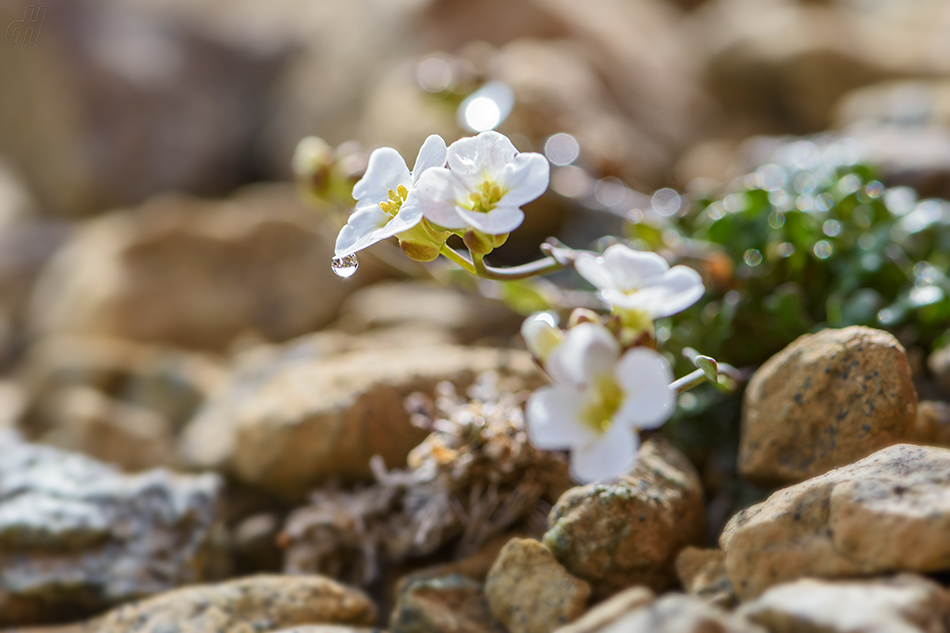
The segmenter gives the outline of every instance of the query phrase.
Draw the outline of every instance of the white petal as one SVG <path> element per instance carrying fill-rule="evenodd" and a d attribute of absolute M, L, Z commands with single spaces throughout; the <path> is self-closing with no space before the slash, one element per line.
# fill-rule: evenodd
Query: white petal
<path fill-rule="evenodd" d="M 614 424 L 593 443 L 574 449 L 570 457 L 570 472 L 575 479 L 584 483 L 617 478 L 629 472 L 635 461 L 639 444 L 639 437 L 634 430 Z"/>
<path fill-rule="evenodd" d="M 376 236 L 378 232 L 388 224 L 392 218 L 390 214 L 381 210 L 378 205 L 368 205 L 358 209 L 348 217 L 347 223 L 338 234 L 335 246 L 335 256 L 342 257 L 359 251 L 385 238 Z"/>
<path fill-rule="evenodd" d="M 604 262 L 603 258 L 588 252 L 582 252 L 575 258 L 574 268 L 582 277 L 598 289 L 612 289 L 619 290 L 613 277 Z"/>
<path fill-rule="evenodd" d="M 411 175 L 412 182 L 416 183 L 423 172 L 432 167 L 444 167 L 446 163 L 447 149 L 445 141 L 438 134 L 433 134 L 428 137 L 421 147 L 417 156 Z"/>
<path fill-rule="evenodd" d="M 577 389 L 584 389 L 596 376 L 612 373 L 620 351 L 619 344 L 604 326 L 591 323 L 582 323 L 568 330 L 564 341 L 551 352 L 545 368 L 556 383 L 572 386 Z"/>
<path fill-rule="evenodd" d="M 543 155 L 535 153 L 523 153 L 515 156 L 506 164 L 497 178 L 497 182 L 502 190 L 506 192 L 503 196 L 499 204 L 519 207 L 534 200 L 543 194 L 548 187 L 550 167 L 549 163 Z"/>
<path fill-rule="evenodd" d="M 627 291 L 636 290 L 651 284 L 651 281 L 663 274 L 669 269 L 668 262 L 658 254 L 646 251 L 638 251 L 621 244 L 615 244 L 606 249 L 603 256 L 605 265 L 614 279 L 617 286 L 620 290 Z"/>
<path fill-rule="evenodd" d="M 501 235 L 512 231 L 521 225 L 525 217 L 523 211 L 517 207 L 497 206 L 488 213 L 470 211 L 460 207 L 456 207 L 457 214 L 470 226 L 484 233 L 491 235 Z"/>
<path fill-rule="evenodd" d="M 584 404 L 580 393 L 565 387 L 547 386 L 538 389 L 530 396 L 526 405 L 526 419 L 528 438 L 533 445 L 541 449 L 560 450 L 591 443 L 597 439 L 598 434 L 580 420 L 579 413 Z"/>
<path fill-rule="evenodd" d="M 383 228 L 379 230 L 387 234 L 379 239 L 383 239 L 396 235 L 414 227 L 422 220 L 423 216 L 422 211 L 418 204 L 418 199 L 411 190 L 406 200 L 403 204 L 394 218 Z"/>
<path fill-rule="evenodd" d="M 624 308 L 642 310 L 654 318 L 670 316 L 686 309 L 702 297 L 705 291 L 701 276 L 694 270 L 685 266 L 675 266 L 653 282 L 654 284 L 628 295 L 603 291 L 603 297 L 606 302 Z"/>
<path fill-rule="evenodd" d="M 370 202 L 378 203 L 389 199 L 388 192 L 391 188 L 394 192 L 399 185 L 403 185 L 409 188 L 412 184 L 410 173 L 402 156 L 393 148 L 385 147 L 374 150 L 370 156 L 365 174 L 353 187 L 352 196 L 361 203 Z"/>
<path fill-rule="evenodd" d="M 667 361 L 656 351 L 646 348 L 633 348 L 625 353 L 620 359 L 615 368 L 615 378 L 625 392 L 621 408 L 615 416 L 615 424 L 643 429 L 657 428 L 667 421 L 672 414 L 675 406 L 675 394 L 669 386 L 673 381 L 674 377 Z"/>
<path fill-rule="evenodd" d="M 428 169 L 422 174 L 413 191 L 418 192 L 419 204 L 425 217 L 437 225 L 452 229 L 464 228 L 468 224 L 457 214 L 457 200 L 468 195 L 464 185 L 454 173 L 447 168 L 433 167 Z"/>
<path fill-rule="evenodd" d="M 508 138 L 498 132 L 486 131 L 474 137 L 463 138 L 453 143 L 448 149 L 448 165 L 453 171 L 468 175 L 478 175 L 494 180 L 504 167 L 518 152 Z"/>

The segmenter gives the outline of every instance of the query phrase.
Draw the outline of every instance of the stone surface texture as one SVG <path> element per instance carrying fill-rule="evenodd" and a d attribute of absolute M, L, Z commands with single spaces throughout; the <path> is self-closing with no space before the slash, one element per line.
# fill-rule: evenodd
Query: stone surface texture
<path fill-rule="evenodd" d="M 505 629 L 492 615 L 480 583 L 458 575 L 449 575 L 444 577 L 419 581 L 408 586 L 400 596 L 390 622 L 390 633 L 505 633 Z"/>
<path fill-rule="evenodd" d="M 548 517 L 549 529 L 542 541 L 571 574 L 590 583 L 595 596 L 607 596 L 632 585 L 643 584 L 657 590 L 669 588 L 676 583 L 674 561 L 681 548 L 701 543 L 705 529 L 702 486 L 697 473 L 687 458 L 661 438 L 655 435 L 642 445 L 637 464 L 629 474 L 615 482 L 591 484 L 574 488 L 562 495 Z"/>
<path fill-rule="evenodd" d="M 771 484 L 794 483 L 851 463 L 887 446 L 912 439 L 916 417 L 917 397 L 904 349 L 893 336 L 885 332 L 861 326 L 839 329 L 827 329 L 815 334 L 802 336 L 765 363 L 751 379 L 744 397 L 739 460 L 739 473 L 756 483 Z"/>
<path fill-rule="evenodd" d="M 538 541 L 527 539 L 513 539 L 503 548 L 490 571 L 485 584 L 485 591 L 492 613 L 511 633 L 545 633 L 571 622 L 581 615 L 586 608 L 590 594 L 590 585 L 572 576 L 557 562 L 549 549 Z"/>
<path fill-rule="evenodd" d="M 856 463 L 776 492 L 765 501 L 734 515 L 719 540 L 725 553 L 727 570 L 738 595 L 744 599 L 755 597 L 771 586 L 803 577 L 839 578 L 880 574 L 897 571 L 937 572 L 950 569 L 950 540 L 946 536 L 950 527 L 950 449 L 895 444 Z"/>

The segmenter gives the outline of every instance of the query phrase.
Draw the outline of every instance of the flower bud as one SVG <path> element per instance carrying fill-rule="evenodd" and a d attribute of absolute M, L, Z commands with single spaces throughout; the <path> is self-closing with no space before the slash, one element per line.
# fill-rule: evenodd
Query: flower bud
<path fill-rule="evenodd" d="M 557 316 L 551 312 L 540 312 L 527 317 L 521 327 L 521 333 L 529 350 L 540 362 L 544 363 L 550 354 L 564 339 L 564 332 L 557 327 Z"/>
<path fill-rule="evenodd" d="M 474 230 L 464 232 L 463 239 L 464 244 L 471 253 L 484 256 L 490 253 L 495 248 L 495 236 L 485 234 L 480 231 Z"/>
<path fill-rule="evenodd" d="M 595 311 L 585 308 L 575 308 L 571 313 L 568 322 L 568 330 L 582 323 L 588 322 L 590 323 L 601 324 L 602 322 L 601 316 Z"/>

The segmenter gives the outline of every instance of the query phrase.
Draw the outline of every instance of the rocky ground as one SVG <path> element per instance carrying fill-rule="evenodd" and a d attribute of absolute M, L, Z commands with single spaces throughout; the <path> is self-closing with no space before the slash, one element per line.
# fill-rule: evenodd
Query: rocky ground
<path fill-rule="evenodd" d="M 550 234 L 581 248 L 622 229 L 618 214 L 650 203 L 650 192 L 663 187 L 701 193 L 740 177 L 794 138 L 846 139 L 889 185 L 913 185 L 921 196 L 950 197 L 950 18 L 944 1 L 646 0 L 423 1 L 386 3 L 50 0 L 39 48 L 26 52 L 0 46 L 0 458 L 0 632 L 469 633 L 941 632 L 950 630 L 950 349 L 905 345 L 905 334 L 863 327 L 828 329 L 801 337 L 755 370 L 742 392 L 699 421 L 715 451 L 680 441 L 683 435 L 667 428 L 647 436 L 636 468 L 617 481 L 577 486 L 562 454 L 537 450 L 527 442 L 522 411 L 528 392 L 546 381 L 518 338 L 519 317 L 500 298 L 499 288 L 362 257 L 358 274 L 342 281 L 329 270 L 334 234 L 326 207 L 309 208 L 289 178 L 293 149 L 303 136 L 318 134 L 337 146 L 351 177 L 362 169 L 367 147 L 388 143 L 411 157 L 428 133 L 458 138 L 457 103 L 485 80 L 503 81 L 515 94 L 515 107 L 500 127 L 521 149 L 540 151 L 552 133 L 569 133 L 581 148 L 576 162 L 553 168 L 551 192 L 525 208 L 528 220 L 499 253 L 500 261 L 523 261 Z M 0 26 L 22 18 L 27 2 L 0 6 Z M 714 434 L 726 417 L 737 436 Z"/>

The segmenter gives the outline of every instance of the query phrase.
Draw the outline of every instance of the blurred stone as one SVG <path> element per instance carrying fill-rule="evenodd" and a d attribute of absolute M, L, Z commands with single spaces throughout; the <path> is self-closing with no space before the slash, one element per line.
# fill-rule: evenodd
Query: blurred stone
<path fill-rule="evenodd" d="M 500 349 L 443 346 L 399 349 L 370 349 L 331 356 L 304 352 L 302 356 L 291 355 L 237 373 L 224 388 L 201 409 L 183 433 L 182 455 L 193 467 L 227 471 L 239 479 L 285 498 L 300 499 L 313 487 L 329 478 L 365 479 L 370 476 L 369 460 L 380 454 L 389 468 L 404 466 L 407 454 L 429 433 L 412 425 L 403 400 L 411 393 L 419 391 L 431 393 L 436 384 L 446 379 L 460 386 L 469 384 L 479 373 L 490 370 L 535 377 L 540 376 L 526 353 Z"/>
<path fill-rule="evenodd" d="M 839 329 L 827 329 L 815 334 L 801 336 L 758 369 L 745 391 L 738 466 L 740 474 L 754 482 L 767 484 L 797 482 L 858 460 L 881 448 L 912 438 L 917 406 L 917 399 L 904 349 L 890 333 L 861 326 Z"/>
<path fill-rule="evenodd" d="M 765 501 L 734 515 L 720 538 L 729 576 L 738 595 L 744 599 L 753 598 L 772 586 L 803 577 L 840 578 L 881 574 L 897 571 L 938 572 L 950 569 L 950 541 L 945 537 L 950 523 L 950 450 L 902 444 L 885 448 L 862 460 L 776 492 Z"/>
<path fill-rule="evenodd" d="M 320 576 L 277 576 L 259 575 L 213 585 L 201 585 L 182 588 L 139 602 L 117 608 L 105 616 L 97 629 L 97 633 L 159 633 L 170 631 L 185 633 L 205 633 L 209 631 L 268 631 L 308 624 L 344 624 L 370 626 L 376 621 L 376 610 L 370 599 L 362 592 Z"/>
<path fill-rule="evenodd" d="M 391 633 L 505 633 L 505 629 L 493 618 L 480 584 L 462 576 L 451 575 L 445 577 L 415 582 L 402 593 L 392 615 L 390 626 Z"/>
<path fill-rule="evenodd" d="M 792 631 L 804 633 L 903 633 L 937 632 L 945 630 L 950 604 L 946 590 L 935 582 L 907 573 L 893 577 L 863 581 L 849 581 L 833 582 L 810 579 L 803 579 L 771 588 L 755 600 L 745 604 L 739 609 L 738 614 L 772 631 Z"/>
<path fill-rule="evenodd" d="M 645 587 L 635 586 L 620 592 L 593 607 L 573 623 L 556 629 L 556 633 L 595 633 L 613 631 L 612 624 L 624 618 L 627 614 L 648 604 L 655 599 L 654 593 Z"/>
<path fill-rule="evenodd" d="M 542 542 L 551 549 L 558 561 L 572 574 L 590 583 L 595 596 L 607 596 L 632 585 L 641 584 L 660 591 L 676 584 L 674 564 L 677 555 L 684 547 L 701 543 L 705 530 L 702 486 L 697 473 L 688 459 L 659 436 L 652 436 L 640 449 L 639 458 L 630 474 L 615 482 L 590 484 L 573 488 L 561 496 L 548 517 L 549 529 Z"/>
<path fill-rule="evenodd" d="M 256 572 L 276 572 L 280 571 L 282 560 L 282 552 L 276 541 L 280 530 L 280 519 L 274 513 L 262 513 L 253 515 L 242 520 L 235 528 L 233 532 L 233 548 L 237 563 L 242 570 L 252 570 Z"/>
<path fill-rule="evenodd" d="M 206 35 L 184 22 L 122 3 L 85 0 L 52 0 L 46 4 L 33 50 L 18 50 L 11 44 L 0 49 L 0 73 L 18 90 L 4 90 L 0 99 L 0 147 L 16 162 L 47 209 L 59 215 L 77 215 L 98 212 L 117 205 L 135 204 L 158 192 L 174 190 L 206 195 L 225 193 L 247 179 L 254 166 L 253 146 L 262 121 L 272 79 L 285 60 L 280 46 L 265 50 Z M 3 4 L 0 20 L 5 25 L 24 19 L 30 2 L 17 0 Z"/>
<path fill-rule="evenodd" d="M 854 126 L 888 126 L 946 128 L 950 127 L 950 80 L 942 79 L 927 80 L 915 79 L 883 82 L 857 89 L 845 95 L 837 105 L 835 113 L 836 127 L 843 128 Z"/>
<path fill-rule="evenodd" d="M 485 591 L 491 611 L 510 633 L 547 633 L 578 618 L 586 610 L 591 588 L 587 583 L 572 576 L 557 562 L 549 549 L 534 539 L 516 539 L 511 540 L 502 550 L 492 567 L 485 583 Z"/>
<path fill-rule="evenodd" d="M 283 629 L 272 633 L 387 633 L 381 629 L 376 628 L 356 627 L 341 625 L 303 625 L 287 629 Z"/>
<path fill-rule="evenodd" d="M 226 203 L 175 197 L 159 197 L 134 212 L 116 213 L 88 222 L 46 268 L 31 301 L 32 329 L 37 334 L 67 333 L 125 338 L 139 341 L 168 343 L 188 348 L 223 350 L 242 333 L 255 332 L 270 340 L 284 340 L 324 326 L 335 318 L 340 302 L 361 284 L 373 280 L 371 269 L 345 282 L 331 273 L 332 242 L 321 220 L 301 207 L 291 186 L 253 186 Z"/>
<path fill-rule="evenodd" d="M 220 482 L 214 475 L 178 476 L 159 469 L 131 477 L 83 456 L 29 444 L 8 433 L 0 435 L 0 577 L 0 624 L 15 625 L 65 620 L 94 612 L 118 603 L 166 591 L 182 584 L 204 579 L 211 530 L 216 521 Z"/>
<path fill-rule="evenodd" d="M 919 403 L 914 433 L 914 442 L 926 445 L 946 447 L 950 448 L 950 403 L 939 401 L 923 401 Z"/>
<path fill-rule="evenodd" d="M 377 283 L 359 290 L 342 305 L 338 328 L 348 332 L 359 334 L 367 331 L 401 327 L 400 333 L 408 331 L 408 327 L 416 327 L 421 331 L 440 330 L 446 332 L 458 342 L 468 343 L 489 336 L 514 335 L 523 320 L 500 301 L 488 299 L 477 293 L 467 292 L 430 283 L 411 281 Z"/>
<path fill-rule="evenodd" d="M 737 600 L 726 569 L 724 552 L 719 549 L 704 549 L 690 546 L 682 550 L 677 557 L 675 564 L 677 575 L 684 589 L 688 593 L 704 599 L 711 604 L 728 609 L 736 605 Z"/>
<path fill-rule="evenodd" d="M 461 559 L 415 570 L 399 578 L 394 587 L 396 594 L 400 594 L 411 584 L 417 581 L 427 580 L 444 576 L 457 575 L 465 577 L 480 583 L 484 583 L 494 563 L 502 549 L 513 537 L 510 533 L 506 533 L 489 540 L 475 553 Z M 414 561 L 410 566 L 417 567 Z"/>
<path fill-rule="evenodd" d="M 945 392 L 950 395 L 950 345 L 948 345 L 937 349 L 932 352 L 927 359 L 927 366 L 937 385 Z"/>
<path fill-rule="evenodd" d="M 742 618 L 709 605 L 698 598 L 682 594 L 670 593 L 644 605 L 630 610 L 604 626 L 584 628 L 574 628 L 580 621 L 574 625 L 557 630 L 557 633 L 708 633 L 766 633 L 766 630 Z"/>

